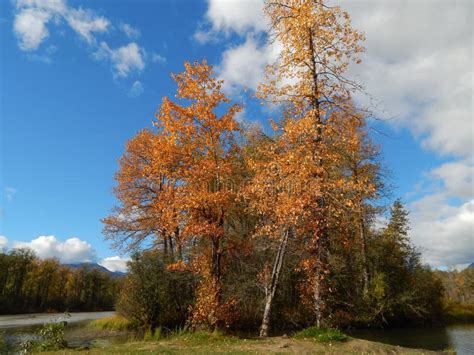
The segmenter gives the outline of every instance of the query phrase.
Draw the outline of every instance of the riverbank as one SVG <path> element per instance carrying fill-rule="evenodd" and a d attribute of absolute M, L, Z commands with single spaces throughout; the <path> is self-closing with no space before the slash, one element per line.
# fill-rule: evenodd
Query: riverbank
<path fill-rule="evenodd" d="M 168 353 L 172 354 L 191 353 L 236 353 L 240 354 L 253 353 L 358 353 L 383 354 L 387 353 L 398 354 L 416 353 L 435 354 L 448 354 L 452 353 L 469 354 L 474 347 L 474 324 L 461 324 L 440 328 L 412 328 L 376 330 L 372 329 L 353 330 L 345 334 L 336 330 L 317 332 L 308 328 L 298 333 L 261 339 L 253 337 L 203 332 L 191 332 L 185 329 L 178 329 L 172 332 L 150 334 L 137 332 L 125 320 L 118 316 L 106 317 L 104 313 L 92 314 L 92 321 L 69 322 L 65 329 L 64 336 L 68 348 L 50 354 L 74 354 L 82 352 L 89 354 L 117 354 Z M 32 325 L 24 327 L 3 327 L 1 339 L 5 341 L 3 349 L 13 354 L 19 352 L 21 340 L 35 339 L 41 326 Z M 0 354 L 3 348 L 0 343 Z"/>
<path fill-rule="evenodd" d="M 226 336 L 214 336 L 210 335 L 206 337 L 181 337 L 156 341 L 136 341 L 100 348 L 82 349 L 68 349 L 54 352 L 40 353 L 44 354 L 74 354 L 78 353 L 95 354 L 134 354 L 155 353 L 178 354 L 192 354 L 197 353 L 206 354 L 221 353 L 244 354 L 265 354 L 269 353 L 288 354 L 311 354 L 315 353 L 334 354 L 349 353 L 362 354 L 449 354 L 454 354 L 454 351 L 431 351 L 420 349 L 407 348 L 359 339 L 351 338 L 344 342 L 322 343 L 307 339 L 294 339 L 284 336 L 261 339 L 244 339 Z"/>

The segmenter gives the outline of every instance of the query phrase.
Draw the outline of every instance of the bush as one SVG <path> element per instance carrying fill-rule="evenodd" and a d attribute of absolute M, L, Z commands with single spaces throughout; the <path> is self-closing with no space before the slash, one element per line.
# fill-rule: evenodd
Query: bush
<path fill-rule="evenodd" d="M 67 322 L 63 321 L 59 322 L 55 322 L 44 324 L 42 328 L 38 332 L 40 339 L 38 340 L 28 340 L 22 343 L 20 347 L 23 352 L 33 352 L 50 351 L 59 350 L 63 349 L 67 347 L 67 343 L 65 339 L 64 334 Z"/>
<path fill-rule="evenodd" d="M 293 336 L 293 338 L 298 339 L 311 339 L 322 342 L 344 341 L 348 339 L 347 335 L 346 335 L 337 329 L 329 328 L 310 327 L 297 332 Z"/>
<path fill-rule="evenodd" d="M 153 330 L 159 327 L 170 329 L 183 326 L 187 318 L 189 309 L 194 297 L 193 291 L 195 283 L 193 275 L 189 272 L 168 270 L 165 258 L 158 252 L 145 252 L 133 256 L 129 266 L 129 272 L 126 277 L 117 305 L 117 311 L 126 318 L 143 330 Z"/>
<path fill-rule="evenodd" d="M 465 323 L 474 322 L 474 303 L 470 303 L 450 302 L 445 306 L 444 311 L 444 320 L 450 323 Z"/>

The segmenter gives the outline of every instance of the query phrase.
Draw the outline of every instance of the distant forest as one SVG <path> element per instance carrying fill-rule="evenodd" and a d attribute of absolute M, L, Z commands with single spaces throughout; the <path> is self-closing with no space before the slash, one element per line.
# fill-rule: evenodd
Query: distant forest
<path fill-rule="evenodd" d="M 57 259 L 48 259 L 42 260 L 35 256 L 31 250 L 25 249 L 14 249 L 7 253 L 0 253 L 0 313 L 5 314 L 52 311 L 90 311 L 113 310 L 122 282 L 121 278 L 91 267 L 86 264 L 74 268 L 60 264 Z"/>
<path fill-rule="evenodd" d="M 136 322 L 148 326 L 153 323 L 176 326 L 185 321 L 189 307 L 193 302 L 197 279 L 190 273 L 168 270 L 165 266 L 167 257 L 159 252 L 144 252 L 135 254 L 130 264 L 130 272 L 121 277 L 86 264 L 70 266 L 61 264 L 55 259 L 42 260 L 36 257 L 32 251 L 27 249 L 19 249 L 0 254 L 0 314 L 54 311 L 97 311 L 118 309 L 120 313 L 127 315 L 131 318 L 142 318 Z M 399 269 L 415 288 L 415 282 L 431 282 L 437 291 L 432 299 L 427 295 L 417 301 L 434 300 L 431 311 L 440 311 L 438 321 L 460 321 L 460 311 L 464 317 L 474 303 L 474 267 L 459 271 L 428 271 L 418 266 L 411 271 Z M 261 305 L 254 297 L 262 292 L 257 279 L 252 280 L 250 269 L 246 270 L 235 264 L 230 271 L 239 281 L 233 288 L 234 295 L 239 302 L 246 305 L 246 316 L 240 318 L 240 322 L 249 323 L 255 327 L 261 311 Z M 298 299 L 294 299 L 294 286 L 298 281 L 298 272 L 286 269 L 283 281 L 290 290 L 278 296 L 279 319 L 287 318 L 296 324 L 302 321 L 300 310 L 288 313 Z M 383 310 L 392 315 L 390 321 L 395 321 L 401 314 L 402 308 L 396 308 L 404 303 L 410 308 L 417 298 L 406 297 L 410 294 L 414 295 L 406 283 L 399 284 L 397 279 L 388 293 L 394 298 L 391 311 Z M 379 260 L 379 267 L 394 269 L 393 259 L 380 258 L 378 254 L 384 247 L 387 232 L 380 232 L 369 245 L 370 249 L 375 248 L 379 243 L 379 251 L 373 250 L 373 261 Z M 348 326 L 348 313 L 342 312 L 333 320 L 340 326 Z M 347 285 L 334 302 L 349 305 L 343 294 L 349 291 Z M 422 320 L 421 314 L 413 311 L 412 317 Z M 356 321 L 362 314 L 351 315 L 352 321 Z M 397 284 L 403 286 L 397 293 L 393 293 Z M 381 320 L 374 317 L 371 322 L 376 323 Z M 424 315 L 432 317 L 437 315 L 432 313 Z M 345 282 L 336 280 L 340 277 L 335 276 L 334 282 Z M 357 312 L 361 312 L 363 308 L 358 308 Z M 152 309 L 161 309 L 154 313 Z M 412 257 L 418 258 L 415 252 Z"/>

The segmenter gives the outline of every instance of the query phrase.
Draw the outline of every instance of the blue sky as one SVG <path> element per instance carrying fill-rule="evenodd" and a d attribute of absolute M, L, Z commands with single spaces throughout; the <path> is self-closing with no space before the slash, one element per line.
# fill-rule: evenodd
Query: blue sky
<path fill-rule="evenodd" d="M 143 128 L 149 127 L 163 95 L 173 96 L 176 89 L 169 73 L 182 71 L 184 61 L 207 59 L 226 82 L 226 90 L 233 99 L 247 106 L 242 118 L 264 124 L 271 113 L 261 109 L 249 98 L 265 64 L 274 56 L 274 50 L 261 41 L 266 23 L 260 12 L 261 1 L 226 2 L 218 1 L 111 1 L 20 0 L 0 2 L 0 160 L 2 201 L 0 219 L 0 247 L 30 246 L 43 256 L 58 256 L 64 261 L 97 260 L 114 270 L 123 268 L 123 258 L 103 240 L 101 218 L 106 217 L 115 202 L 112 192 L 117 163 L 126 141 Z M 391 120 L 372 123 L 386 135 L 374 133 L 374 138 L 382 146 L 385 162 L 392 172 L 392 182 L 396 187 L 393 197 L 402 197 L 412 212 L 413 241 L 424 251 L 425 261 L 436 267 L 454 267 L 474 261 L 472 236 L 474 223 L 473 172 L 472 73 L 472 12 L 470 1 L 460 1 L 447 15 L 451 28 L 440 37 L 450 54 L 442 54 L 434 43 L 439 40 L 436 4 L 420 3 L 408 11 L 394 2 L 362 2 L 347 4 L 355 25 L 367 34 L 367 55 L 361 68 L 351 69 L 351 73 L 361 78 L 371 95 L 378 99 L 377 116 Z M 440 75 L 436 69 L 449 64 L 454 67 Z M 453 91 L 456 91 L 456 107 L 451 107 Z M 412 11 L 423 14 L 421 19 L 413 18 Z M 399 22 L 404 22 L 404 33 L 400 33 Z M 248 94 L 241 94 L 244 87 L 249 89 Z"/>

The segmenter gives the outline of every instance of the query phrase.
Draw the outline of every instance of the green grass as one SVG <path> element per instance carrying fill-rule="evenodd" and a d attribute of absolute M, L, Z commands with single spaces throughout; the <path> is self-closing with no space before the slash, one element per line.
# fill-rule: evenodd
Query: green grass
<path fill-rule="evenodd" d="M 99 319 L 93 321 L 89 323 L 90 327 L 101 330 L 109 330 L 122 331 L 131 330 L 135 328 L 132 322 L 127 319 L 123 317 L 118 315 L 113 316 Z"/>
<path fill-rule="evenodd" d="M 143 341 L 158 341 L 163 339 L 164 337 L 164 335 L 161 327 L 158 327 L 157 329 L 151 330 L 146 331 L 143 337 Z"/>
<path fill-rule="evenodd" d="M 346 341 L 349 337 L 337 329 L 327 328 L 310 327 L 297 332 L 293 336 L 294 339 L 312 339 L 321 342 L 325 343 L 330 342 L 339 342 Z"/>
<path fill-rule="evenodd" d="M 178 328 L 166 335 L 163 339 L 174 342 L 176 341 L 180 342 L 189 343 L 194 345 L 215 343 L 213 344 L 229 344 L 236 343 L 242 340 L 237 337 L 227 335 L 217 330 L 213 331 L 213 332 L 201 330 L 192 331 L 189 327 L 183 327 L 182 328 Z"/>

